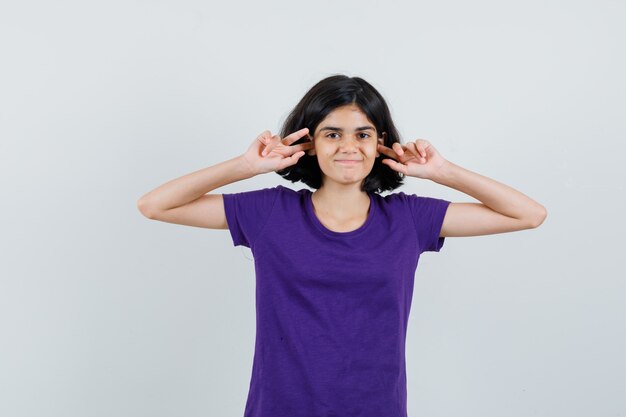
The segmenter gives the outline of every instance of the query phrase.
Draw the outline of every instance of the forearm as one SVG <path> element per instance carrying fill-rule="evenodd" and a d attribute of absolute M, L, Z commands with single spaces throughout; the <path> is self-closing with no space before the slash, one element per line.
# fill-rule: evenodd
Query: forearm
<path fill-rule="evenodd" d="M 527 196 L 511 187 L 479 174 L 466 169 L 451 162 L 447 161 L 432 180 L 438 183 L 455 189 L 475 198 L 493 210 L 510 217 L 533 221 L 541 221 L 547 214 L 545 207 Z"/>
<path fill-rule="evenodd" d="M 166 210 L 184 205 L 218 188 L 228 184 L 256 176 L 242 158 L 239 156 L 214 165 L 191 173 L 167 182 L 142 196 L 138 201 L 138 206 L 149 211 L 159 211 Z"/>

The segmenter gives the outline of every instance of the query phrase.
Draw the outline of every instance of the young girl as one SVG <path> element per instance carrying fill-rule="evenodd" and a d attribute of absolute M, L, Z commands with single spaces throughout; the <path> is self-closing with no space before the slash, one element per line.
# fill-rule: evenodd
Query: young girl
<path fill-rule="evenodd" d="M 362 78 L 336 75 L 322 80 L 310 89 L 289 115 L 279 136 L 264 130 L 242 155 L 165 183 L 141 198 L 137 204 L 142 214 L 151 219 L 213 229 L 229 229 L 234 244 L 251 248 L 255 260 L 256 280 L 256 343 L 245 417 L 406 417 L 405 341 L 415 273 L 421 252 L 439 252 L 446 237 L 486 235 L 535 228 L 541 224 L 548 213 L 542 205 L 513 188 L 463 168 L 443 158 L 429 141 L 420 138 L 402 145 L 385 101 L 379 92 Z M 425 179 L 462 191 L 482 203 L 450 201 L 400 192 L 382 197 L 381 192 L 398 188 L 406 176 Z M 234 182 L 272 171 L 293 182 L 301 181 L 316 190 L 301 189 L 297 191 L 281 186 L 231 194 L 213 193 L 215 189 Z"/>

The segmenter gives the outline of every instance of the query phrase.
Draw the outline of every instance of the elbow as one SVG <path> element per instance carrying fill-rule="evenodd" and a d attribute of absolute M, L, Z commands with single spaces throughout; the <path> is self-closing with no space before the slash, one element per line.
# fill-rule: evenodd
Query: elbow
<path fill-rule="evenodd" d="M 142 198 L 140 198 L 137 202 L 136 204 L 139 211 L 143 216 L 149 219 L 153 219 L 153 212 L 150 208 L 146 201 Z"/>
<path fill-rule="evenodd" d="M 540 226 L 545 220 L 547 216 L 547 210 L 544 206 L 540 206 L 538 212 L 533 218 L 530 224 L 532 228 L 536 228 Z"/>

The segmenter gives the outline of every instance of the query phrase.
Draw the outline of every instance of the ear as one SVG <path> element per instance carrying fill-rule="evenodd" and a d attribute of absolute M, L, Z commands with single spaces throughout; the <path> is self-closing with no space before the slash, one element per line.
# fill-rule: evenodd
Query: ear
<path fill-rule="evenodd" d="M 378 138 L 378 143 L 382 145 L 384 145 L 385 140 L 387 139 L 387 135 L 386 132 L 382 132 L 382 137 L 380 138 Z M 379 157 L 380 155 L 380 153 L 378 151 L 376 154 L 376 157 Z"/>
<path fill-rule="evenodd" d="M 307 149 L 306 154 L 311 156 L 316 155 L 316 153 L 315 148 L 312 148 L 308 150 Z M 309 134 L 307 134 L 308 140 L 314 143 L 313 137 Z"/>

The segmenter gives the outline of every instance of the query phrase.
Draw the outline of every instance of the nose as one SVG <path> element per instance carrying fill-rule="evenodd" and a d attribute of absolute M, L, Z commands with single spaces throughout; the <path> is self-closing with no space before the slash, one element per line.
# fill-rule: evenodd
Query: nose
<path fill-rule="evenodd" d="M 358 139 L 352 136 L 348 135 L 346 135 L 340 142 L 340 150 L 348 152 L 348 151 L 353 152 L 355 151 L 358 146 Z"/>

